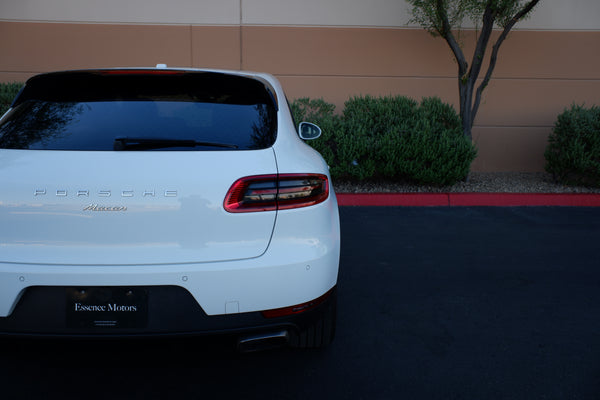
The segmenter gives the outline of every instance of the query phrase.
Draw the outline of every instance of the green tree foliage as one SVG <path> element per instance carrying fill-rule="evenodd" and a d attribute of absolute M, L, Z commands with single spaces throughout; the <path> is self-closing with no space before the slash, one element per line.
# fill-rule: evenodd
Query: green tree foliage
<path fill-rule="evenodd" d="M 442 37 L 451 49 L 458 65 L 458 81 L 460 101 L 460 115 L 462 122 L 462 129 L 465 136 L 471 138 L 472 127 L 479 108 L 483 91 L 488 85 L 496 65 L 500 47 L 515 24 L 528 16 L 540 0 L 406 0 L 412 7 L 413 22 L 417 23 L 434 36 Z M 478 37 L 475 49 L 469 64 L 455 33 L 460 30 L 465 20 L 471 20 L 478 28 Z M 478 80 L 484 61 L 493 30 L 497 25 L 502 31 L 492 46 L 487 70 L 478 87 Z"/>

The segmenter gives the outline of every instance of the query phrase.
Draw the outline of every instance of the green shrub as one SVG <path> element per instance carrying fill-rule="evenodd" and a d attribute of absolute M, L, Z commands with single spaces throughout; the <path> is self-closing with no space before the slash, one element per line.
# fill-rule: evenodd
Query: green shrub
<path fill-rule="evenodd" d="M 296 120 L 308 120 L 322 126 L 323 138 L 308 142 L 321 152 L 328 163 L 333 179 L 368 180 L 388 179 L 393 180 L 409 180 L 417 183 L 443 185 L 451 184 L 466 177 L 476 153 L 474 145 L 462 135 L 460 118 L 454 109 L 437 98 L 426 98 L 420 103 L 403 96 L 377 98 L 368 96 L 350 98 L 346 103 L 342 116 L 334 115 L 334 106 L 321 100 L 298 99 L 291 106 Z"/>
<path fill-rule="evenodd" d="M 558 117 L 548 143 L 545 153 L 546 164 L 545 168 L 547 172 L 551 173 L 558 182 L 569 185 L 600 186 L 600 108 L 596 106 L 588 108 L 574 104 L 570 109 L 566 109 Z"/>
<path fill-rule="evenodd" d="M 335 158 L 335 152 L 337 147 L 336 142 L 337 138 L 343 130 L 342 120 L 339 116 L 334 114 L 335 110 L 335 105 L 326 102 L 322 99 L 316 99 L 302 98 L 296 100 L 290 104 L 290 108 L 295 121 L 297 123 L 304 121 L 315 123 L 321 128 L 322 132 L 321 137 L 315 140 L 306 141 L 310 146 L 319 151 L 332 170 L 331 173 L 335 176 L 338 172 L 336 168 L 337 162 Z"/>
<path fill-rule="evenodd" d="M 354 98 L 348 101 L 344 112 L 346 136 L 339 146 L 339 161 L 344 164 L 349 177 L 361 180 L 376 179 L 406 180 L 423 184 L 445 185 L 454 183 L 466 177 L 476 153 L 475 146 L 463 136 L 459 116 L 451 106 L 443 103 L 439 98 L 426 98 L 419 104 L 414 100 L 402 96 L 377 98 L 367 96 Z"/>
<path fill-rule="evenodd" d="M 410 131 L 414 125 L 416 114 L 417 103 L 413 100 L 405 97 L 387 97 L 377 98 L 369 96 L 351 98 L 345 104 L 344 114 L 343 112 L 345 132 L 338 142 L 338 161 L 347 178 L 362 180 L 367 180 L 393 176 L 392 167 L 389 163 L 390 150 L 398 144 L 396 138 L 401 137 L 403 133 Z"/>
<path fill-rule="evenodd" d="M 312 122 L 317 124 L 317 121 L 331 117 L 334 113 L 335 109 L 335 105 L 328 103 L 321 99 L 300 98 L 293 101 L 290 105 L 291 111 L 296 123 L 299 123 L 303 121 Z"/>
<path fill-rule="evenodd" d="M 475 146 L 463 135 L 460 118 L 452 106 L 445 104 L 438 98 L 424 98 L 416 111 L 416 114 L 412 121 L 414 125 L 404 132 L 391 138 L 383 152 L 386 157 L 386 162 L 383 170 L 386 176 L 395 179 L 403 179 L 423 184 L 450 185 L 465 178 L 469 174 L 470 166 L 476 155 Z"/>
<path fill-rule="evenodd" d="M 14 98 L 19 92 L 23 85 L 22 83 L 12 82 L 14 83 L 0 83 L 0 116 L 4 114 L 8 109 Z"/>

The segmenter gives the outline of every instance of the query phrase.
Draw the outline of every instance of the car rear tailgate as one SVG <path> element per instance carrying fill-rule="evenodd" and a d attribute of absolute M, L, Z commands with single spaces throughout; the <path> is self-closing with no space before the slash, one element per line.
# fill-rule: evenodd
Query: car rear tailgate
<path fill-rule="evenodd" d="M 273 230 L 276 212 L 267 212 L 232 214 L 224 210 L 223 201 L 231 184 L 242 176 L 272 173 L 277 171 L 273 149 L 246 151 L 174 151 L 140 152 L 14 150 L 0 150 L 0 186 L 2 190 L 0 201 L 0 262 L 72 265 L 129 265 L 209 262 L 257 257 L 266 252 Z"/>

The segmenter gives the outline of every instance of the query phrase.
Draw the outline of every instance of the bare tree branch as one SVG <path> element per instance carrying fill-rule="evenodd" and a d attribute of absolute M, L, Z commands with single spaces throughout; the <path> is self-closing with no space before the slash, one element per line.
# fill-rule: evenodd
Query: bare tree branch
<path fill-rule="evenodd" d="M 497 14 L 493 7 L 488 3 L 484 12 L 482 20 L 483 23 L 480 35 L 477 42 L 468 76 L 468 82 L 462 84 L 468 84 L 468 90 L 472 93 L 472 89 L 475 85 L 481 70 L 489 40 L 493 31 L 494 23 Z M 469 95 L 468 103 L 463 106 L 469 107 L 469 113 L 464 116 L 468 116 L 468 121 L 463 121 L 464 124 L 472 128 L 476 112 L 470 108 L 474 106 L 471 101 L 473 95 Z"/>
<path fill-rule="evenodd" d="M 452 51 L 459 66 L 459 79 L 462 79 L 467 70 L 468 66 L 463 52 L 452 32 L 452 29 L 449 22 L 443 0 L 436 0 L 436 10 L 438 19 L 442 24 L 441 28 L 438 32 L 446 41 Z"/>
<path fill-rule="evenodd" d="M 477 114 L 481 100 L 482 94 L 484 90 L 488 85 L 496 65 L 498 56 L 499 50 L 514 25 L 530 12 L 539 2 L 539 0 L 533 0 L 528 3 L 508 21 L 500 35 L 493 46 L 487 71 L 485 76 L 478 88 L 476 94 L 471 116 L 475 116 Z M 472 127 L 474 121 L 470 122 Z"/>
<path fill-rule="evenodd" d="M 499 50 L 514 25 L 530 13 L 540 0 L 405 0 L 413 5 L 414 21 L 419 22 L 431 35 L 443 37 L 449 46 L 458 64 L 458 80 L 460 103 L 460 113 L 464 135 L 470 138 L 474 121 L 480 106 L 483 91 L 487 87 L 496 66 Z M 470 67 L 460 45 L 453 33 L 453 29 L 460 29 L 462 22 L 466 16 L 474 20 L 481 18 L 482 25 L 477 40 Z M 502 31 L 492 47 L 489 64 L 485 76 L 475 92 L 479 76 L 482 70 L 487 49 L 493 33 L 495 23 L 502 27 Z"/>

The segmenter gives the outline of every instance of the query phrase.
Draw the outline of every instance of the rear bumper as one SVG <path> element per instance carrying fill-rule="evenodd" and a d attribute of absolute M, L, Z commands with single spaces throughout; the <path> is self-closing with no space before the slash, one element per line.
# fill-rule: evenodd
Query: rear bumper
<path fill-rule="evenodd" d="M 147 322 L 144 327 L 128 328 L 105 326 L 86 327 L 82 328 L 69 326 L 67 305 L 64 287 L 31 287 L 26 290 L 11 316 L 0 318 L 0 335 L 7 336 L 78 337 L 104 338 L 148 336 L 201 335 L 240 335 L 259 334 L 264 332 L 291 331 L 299 332 L 319 319 L 332 302 L 336 302 L 336 288 L 331 289 L 321 304 L 302 313 L 283 317 L 267 318 L 260 312 L 241 313 L 232 315 L 208 316 L 187 290 L 174 286 L 160 286 L 139 288 L 147 292 L 148 306 Z"/>
<path fill-rule="evenodd" d="M 336 286 L 340 252 L 339 219 L 335 197 L 314 207 L 312 213 L 321 218 L 319 226 L 314 226 L 315 218 L 307 219 L 303 212 L 294 210 L 279 213 L 277 223 L 268 249 L 262 256 L 248 259 L 205 263 L 141 265 L 53 265 L 0 263 L 0 333 L 30 334 L 43 333 L 60 335 L 64 333 L 64 318 L 65 287 L 125 287 L 148 288 L 148 328 L 130 334 L 160 334 L 176 332 L 193 333 L 226 331 L 271 325 L 279 326 L 293 323 L 286 320 L 264 320 L 260 312 L 301 304 L 318 298 Z M 90 334 L 86 332 L 69 331 L 73 334 Z M 113 329 L 114 334 L 122 333 Z"/>
<path fill-rule="evenodd" d="M 302 303 L 319 297 L 336 285 L 340 253 L 340 237 L 339 218 L 336 199 L 333 193 L 327 201 L 316 206 L 278 212 L 277 220 L 268 249 L 259 257 L 227 261 L 190 263 L 130 265 L 64 265 L 50 264 L 0 263 L 0 318 L 10 315 L 20 297 L 29 287 L 40 286 L 84 287 L 93 286 L 177 286 L 187 290 L 207 315 L 235 314 L 279 308 Z"/>
<path fill-rule="evenodd" d="M 173 286 L 188 291 L 204 313 L 211 316 L 244 313 L 274 309 L 302 303 L 317 298 L 337 284 L 338 255 L 328 253 L 319 258 L 280 264 L 268 262 L 271 257 L 265 255 L 261 258 L 219 263 L 147 266 L 67 266 L 0 264 L 0 318 L 10 316 L 14 311 L 20 299 L 33 287 L 150 287 Z M 289 258 L 293 258 L 292 252 Z"/>

